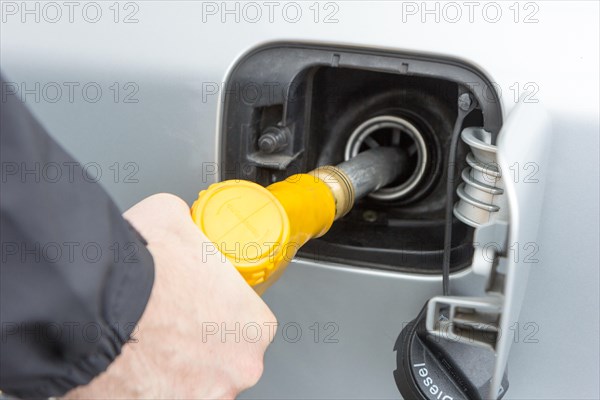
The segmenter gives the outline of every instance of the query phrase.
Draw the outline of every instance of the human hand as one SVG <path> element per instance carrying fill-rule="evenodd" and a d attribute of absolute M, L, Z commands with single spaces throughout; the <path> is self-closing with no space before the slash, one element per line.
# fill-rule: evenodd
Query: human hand
<path fill-rule="evenodd" d="M 235 269 L 220 253 L 202 251 L 209 242 L 193 222 L 187 204 L 176 196 L 165 194 L 158 194 L 141 201 L 123 215 L 146 239 L 155 264 L 155 281 L 149 301 L 130 342 L 123 346 L 121 355 L 106 370 L 87 385 L 70 391 L 66 398 L 195 398 L 233 398 L 243 390 L 256 384 L 262 373 L 264 352 L 272 339 L 276 328 L 276 319 L 267 306 Z M 243 335 L 245 326 L 251 326 L 251 334 Z"/>

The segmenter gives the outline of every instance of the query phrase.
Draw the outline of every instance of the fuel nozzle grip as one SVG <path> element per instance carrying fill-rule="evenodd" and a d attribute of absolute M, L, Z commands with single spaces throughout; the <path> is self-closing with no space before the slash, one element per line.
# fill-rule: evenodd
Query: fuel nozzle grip
<path fill-rule="evenodd" d="M 295 174 L 282 181 L 264 187 L 250 181 L 230 180 L 213 184 L 200 193 L 191 210 L 193 221 L 222 254 L 234 265 L 246 281 L 261 295 L 278 278 L 301 246 L 311 239 L 324 235 L 330 228 L 333 222 L 349 212 L 356 199 L 380 188 L 393 181 L 406 163 L 406 155 L 394 148 L 379 147 L 364 152 L 336 166 L 323 166 L 305 174 Z"/>
<path fill-rule="evenodd" d="M 239 180 L 230 180 L 210 185 L 206 190 L 200 192 L 198 198 L 193 204 L 191 212 L 195 223 L 215 246 L 237 269 L 245 280 L 260 294 L 276 281 L 301 246 L 305 244 L 309 239 L 321 236 L 329 230 L 336 216 L 336 202 L 331 189 L 322 179 L 313 174 L 298 174 L 264 188 L 254 182 Z"/>

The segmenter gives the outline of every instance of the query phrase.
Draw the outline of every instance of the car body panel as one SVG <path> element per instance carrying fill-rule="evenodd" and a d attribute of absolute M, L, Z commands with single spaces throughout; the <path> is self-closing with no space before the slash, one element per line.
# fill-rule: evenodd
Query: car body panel
<path fill-rule="evenodd" d="M 507 117 L 528 83 L 549 113 L 554 134 L 539 232 L 539 262 L 532 268 L 508 365 L 510 386 L 505 399 L 599 398 L 599 210 L 599 31 L 597 2 L 536 2 L 535 23 L 523 23 L 532 9 L 520 2 L 518 23 L 508 3 L 501 3 L 503 17 L 494 24 L 475 11 L 472 23 L 462 2 L 463 19 L 456 23 L 449 22 L 448 15 L 408 14 L 407 3 L 422 7 L 418 2 L 337 2 L 336 23 L 323 23 L 324 3 L 317 24 L 308 3 L 300 3 L 304 16 L 294 24 L 279 15 L 254 23 L 222 14 L 208 15 L 201 2 L 137 2 L 136 24 L 114 23 L 108 3 L 102 3 L 103 19 L 91 24 L 75 13 L 74 22 L 21 21 L 21 15 L 3 15 L 0 56 L 2 71 L 7 80 L 38 92 L 50 82 L 78 82 L 80 87 L 93 82 L 102 88 L 102 96 L 94 103 L 76 91 L 72 102 L 65 92 L 57 102 L 49 101 L 46 95 L 20 94 L 51 134 L 82 162 L 102 170 L 101 182 L 123 210 L 154 192 L 173 192 L 191 203 L 201 189 L 216 180 L 219 94 L 208 90 L 208 84 L 222 85 L 228 70 L 242 54 L 266 42 L 286 40 L 337 44 L 442 55 L 461 59 L 480 67 L 498 85 Z M 246 398 L 399 398 L 392 375 L 395 365 L 393 346 L 402 326 L 415 317 L 427 299 L 442 292 L 439 277 L 400 274 L 297 260 L 264 297 L 282 323 L 296 322 L 303 330 L 301 341 L 294 342 L 278 336 L 267 354 L 264 376 L 257 386 L 242 396 Z M 467 270 L 453 277 L 457 292 L 473 295 L 482 287 L 481 280 Z M 338 342 L 323 343 L 323 334 L 315 344 L 312 327 L 316 322 L 322 335 L 328 322 L 336 323 Z M 115 81 L 121 90 L 115 98 Z"/>

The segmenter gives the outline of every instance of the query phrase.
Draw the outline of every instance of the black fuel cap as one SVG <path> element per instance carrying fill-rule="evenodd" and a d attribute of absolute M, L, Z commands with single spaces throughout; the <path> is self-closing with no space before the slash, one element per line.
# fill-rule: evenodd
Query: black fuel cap
<path fill-rule="evenodd" d="M 490 347 L 474 345 L 468 334 L 445 338 L 429 334 L 426 329 L 425 322 L 427 303 L 418 316 L 402 330 L 395 344 L 394 349 L 397 353 L 397 368 L 394 372 L 394 378 L 401 394 L 406 399 L 445 400 L 479 400 L 488 399 L 495 361 L 495 353 Z M 497 399 L 501 399 L 508 389 L 508 380 L 505 372 Z"/>

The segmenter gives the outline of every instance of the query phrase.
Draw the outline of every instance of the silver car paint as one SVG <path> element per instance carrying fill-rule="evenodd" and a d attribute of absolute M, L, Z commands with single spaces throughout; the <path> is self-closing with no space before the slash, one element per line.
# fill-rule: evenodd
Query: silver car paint
<path fill-rule="evenodd" d="M 75 12 L 73 24 L 63 19 L 57 23 L 3 14 L 0 57 L 2 70 L 8 80 L 30 88 L 52 82 L 97 83 L 104 92 L 95 104 L 77 95 L 72 103 L 64 95 L 55 103 L 26 94 L 25 100 L 51 133 L 80 160 L 102 170 L 100 181 L 124 209 L 153 192 L 173 192 L 192 202 L 200 190 L 215 179 L 211 163 L 216 162 L 218 95 L 207 93 L 207 85 L 221 84 L 229 67 L 242 53 L 262 43 L 275 40 L 296 40 L 334 43 L 432 53 L 461 58 L 484 69 L 502 91 L 503 107 L 507 116 L 514 105 L 514 91 L 532 82 L 538 89 L 535 95 L 549 110 L 555 132 L 539 236 L 539 262 L 532 270 L 509 362 L 510 387 L 506 399 L 560 398 L 599 399 L 599 202 L 599 27 L 597 2 L 521 2 L 517 24 L 510 3 L 500 3 L 502 18 L 494 24 L 477 11 L 469 23 L 466 4 L 458 1 L 464 15 L 458 23 L 450 23 L 448 15 L 408 14 L 406 7 L 412 3 L 421 8 L 421 2 L 335 2 L 337 23 L 323 23 L 324 3 L 320 3 L 319 22 L 315 22 L 309 3 L 299 3 L 304 16 L 294 24 L 277 13 L 254 24 L 242 15 L 238 23 L 230 16 L 202 14 L 207 2 L 137 2 L 136 24 L 115 23 L 108 3 L 102 3 L 103 19 L 91 24 Z M 392 347 L 403 324 L 411 321 L 428 298 L 441 292 L 439 278 L 389 273 L 300 261 L 291 266 L 282 280 L 264 296 L 282 323 L 296 323 L 302 330 L 302 337 L 294 343 L 280 331 L 266 357 L 265 374 L 257 386 L 242 395 L 247 398 L 399 398 L 392 375 L 396 360 Z M 455 290 L 468 295 L 482 286 L 478 278 L 467 271 L 454 278 Z M 124 103 L 125 84 L 134 83 L 136 103 Z M 324 343 L 324 335 L 336 329 L 337 343 Z M 537 7 L 534 23 L 524 23 L 523 18 Z M 121 89 L 116 102 L 111 87 L 116 81 Z M 445 3 L 428 3 L 431 9 L 443 10 Z M 319 324 L 320 336 L 315 344 L 315 323 Z"/>

